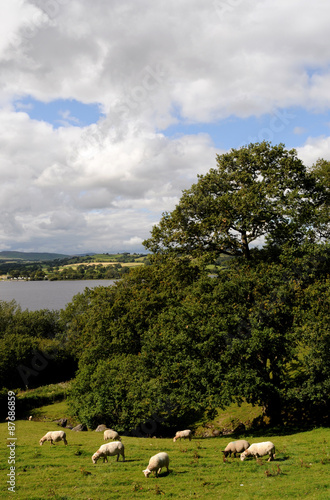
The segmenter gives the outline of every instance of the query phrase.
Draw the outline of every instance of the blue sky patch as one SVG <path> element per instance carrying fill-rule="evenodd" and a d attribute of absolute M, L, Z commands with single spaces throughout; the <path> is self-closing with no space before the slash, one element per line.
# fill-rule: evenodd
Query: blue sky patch
<path fill-rule="evenodd" d="M 268 141 L 273 144 L 284 143 L 287 148 L 295 148 L 303 146 L 308 137 L 318 137 L 323 135 L 328 136 L 330 129 L 330 112 L 322 113 L 314 113 L 298 107 L 297 108 L 281 109 L 276 109 L 271 113 L 263 115 L 259 117 L 254 116 L 244 119 L 233 116 L 215 123 L 201 124 L 202 123 L 192 124 L 179 123 L 164 130 L 163 133 L 167 136 L 173 138 L 191 134 L 206 133 L 212 138 L 214 145 L 218 148 L 227 150 L 231 148 L 236 148 L 254 142 Z"/>
<path fill-rule="evenodd" d="M 37 100 L 30 96 L 29 96 L 14 101 L 15 110 L 26 112 L 30 117 L 32 119 L 49 123 L 55 128 L 66 126 L 71 126 L 84 127 L 97 122 L 103 115 L 100 104 L 96 103 L 85 104 L 74 99 L 59 99 L 46 103 Z"/>

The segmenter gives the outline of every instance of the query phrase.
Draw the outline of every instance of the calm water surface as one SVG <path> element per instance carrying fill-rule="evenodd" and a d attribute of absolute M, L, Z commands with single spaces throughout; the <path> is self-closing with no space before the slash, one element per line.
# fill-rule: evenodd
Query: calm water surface
<path fill-rule="evenodd" d="M 56 310 L 64 309 L 67 304 L 72 300 L 73 296 L 84 291 L 86 287 L 90 288 L 94 288 L 98 286 L 110 286 L 117 280 L 74 280 L 71 281 L 0 281 L 0 300 L 8 302 L 14 299 L 19 304 L 23 310 L 27 309 L 31 311 L 39 310 L 43 309 Z"/>

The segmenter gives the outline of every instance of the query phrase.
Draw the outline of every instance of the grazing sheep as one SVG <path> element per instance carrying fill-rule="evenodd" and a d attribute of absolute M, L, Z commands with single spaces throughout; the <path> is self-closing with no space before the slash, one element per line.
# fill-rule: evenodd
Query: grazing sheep
<path fill-rule="evenodd" d="M 107 457 L 109 456 L 113 456 L 117 455 L 117 462 L 119 459 L 119 455 L 123 456 L 123 461 L 125 461 L 124 449 L 124 445 L 119 441 L 116 441 L 102 445 L 93 455 L 92 458 L 93 463 L 96 464 L 97 460 L 102 457 L 103 459 L 103 463 L 108 461 Z"/>
<path fill-rule="evenodd" d="M 118 433 L 118 432 L 115 431 L 111 429 L 106 429 L 104 432 L 104 440 L 112 439 L 113 440 L 121 441 L 121 439 Z"/>
<path fill-rule="evenodd" d="M 34 417 L 30 416 L 29 416 L 28 420 L 31 421 L 32 421 L 32 418 Z"/>
<path fill-rule="evenodd" d="M 168 454 L 164 452 L 161 452 L 151 457 L 148 464 L 147 469 L 143 470 L 143 472 L 146 478 L 148 478 L 151 472 L 154 472 L 156 477 L 158 477 L 158 475 L 163 467 L 167 467 L 167 473 L 169 473 L 169 458 Z"/>
<path fill-rule="evenodd" d="M 181 431 L 177 431 L 175 437 L 173 438 L 173 442 L 176 442 L 177 438 L 178 439 L 185 438 L 183 439 L 189 438 L 189 441 L 191 441 L 192 437 L 192 431 L 190 430 L 185 430 Z"/>
<path fill-rule="evenodd" d="M 241 453 L 245 451 L 251 445 L 245 440 L 238 440 L 236 441 L 230 442 L 226 447 L 224 451 L 222 451 L 222 452 L 226 458 L 229 454 L 230 458 L 232 453 L 233 453 L 235 459 L 236 457 L 236 453 Z"/>
<path fill-rule="evenodd" d="M 246 457 L 250 456 L 254 456 L 257 458 L 262 456 L 269 455 L 269 457 L 268 461 L 274 460 L 275 456 L 275 446 L 272 442 L 268 441 L 269 442 L 255 443 L 253 444 L 241 454 L 240 459 L 243 461 Z"/>
<path fill-rule="evenodd" d="M 51 445 L 55 442 L 57 442 L 63 440 L 65 445 L 67 445 L 66 434 L 64 431 L 51 431 L 49 432 L 48 432 L 40 439 L 39 444 L 42 445 L 46 441 L 50 441 Z"/>

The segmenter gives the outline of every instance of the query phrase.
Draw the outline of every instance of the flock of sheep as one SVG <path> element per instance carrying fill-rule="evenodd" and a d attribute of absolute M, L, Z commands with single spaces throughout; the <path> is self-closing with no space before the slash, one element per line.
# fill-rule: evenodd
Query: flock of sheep
<path fill-rule="evenodd" d="M 251 445 L 245 440 L 237 440 L 229 443 L 223 451 L 224 457 L 231 456 L 232 453 L 235 459 L 237 454 L 240 454 L 240 458 L 243 462 L 246 457 L 252 456 L 256 458 L 269 455 L 268 461 L 275 459 L 275 447 L 273 443 L 269 441 L 260 443 L 255 443 Z M 117 456 L 117 462 L 122 455 L 122 460 L 125 461 L 124 446 L 118 433 L 111 429 L 104 430 L 104 440 L 112 439 L 111 443 L 104 444 L 92 455 L 92 462 L 96 465 L 98 458 L 103 458 L 103 462 L 108 462 L 107 456 Z M 169 472 L 169 458 L 168 454 L 164 452 L 160 452 L 150 458 L 148 466 L 143 472 L 146 478 L 153 472 L 157 478 L 163 467 L 167 467 L 167 472 Z M 63 441 L 67 446 L 66 433 L 63 431 L 49 431 L 40 439 L 39 444 L 42 445 L 46 441 L 50 441 L 51 445 L 56 442 Z M 188 430 L 178 431 L 174 437 L 173 442 L 181 438 L 185 439 L 188 438 L 191 442 L 192 436 L 192 430 Z"/>

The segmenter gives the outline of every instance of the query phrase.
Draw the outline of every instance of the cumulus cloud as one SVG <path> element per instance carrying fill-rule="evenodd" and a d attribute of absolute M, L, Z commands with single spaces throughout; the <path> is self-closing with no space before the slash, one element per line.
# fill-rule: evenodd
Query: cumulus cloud
<path fill-rule="evenodd" d="M 330 137 L 320 137 L 316 138 L 308 138 L 304 146 L 297 148 L 297 151 L 299 156 L 307 166 L 312 166 L 318 159 L 322 158 L 330 160 Z"/>
<path fill-rule="evenodd" d="M 204 133 L 167 137 L 165 128 L 175 124 L 200 124 L 211 123 L 231 117 L 245 118 L 273 113 L 274 109 L 302 107 L 313 112 L 329 110 L 330 46 L 327 42 L 330 7 L 323 1 L 291 0 L 266 1 L 218 0 L 203 3 L 199 0 L 162 0 L 152 3 L 146 0 L 93 0 L 12 0 L 9 4 L 0 6 L 1 21 L 0 40 L 0 170 L 3 181 L 0 186 L 1 236 L 3 248 L 80 253 L 84 251 L 143 251 L 141 244 L 164 211 L 173 209 L 183 191 L 196 181 L 196 176 L 214 168 L 217 149 L 208 135 Z M 104 114 L 97 123 L 85 126 L 64 106 L 57 125 L 31 119 L 22 100 L 26 95 L 46 103 L 58 99 L 72 99 L 85 103 L 99 103 Z M 329 137 L 311 138 L 298 151 L 307 163 L 314 163 L 319 156 L 330 158 Z M 293 132 L 300 135 L 304 130 L 297 125 Z"/>

